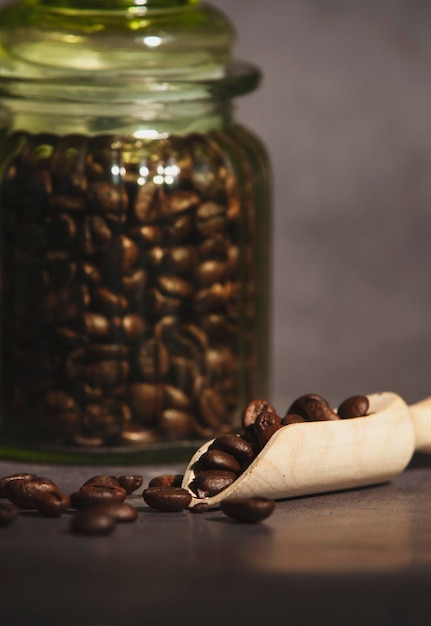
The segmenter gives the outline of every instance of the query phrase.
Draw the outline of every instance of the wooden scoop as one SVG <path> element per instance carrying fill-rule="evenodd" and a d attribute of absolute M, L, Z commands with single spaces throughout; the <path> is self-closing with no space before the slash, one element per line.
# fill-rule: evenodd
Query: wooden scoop
<path fill-rule="evenodd" d="M 277 431 L 246 470 L 228 487 L 215 496 L 197 499 L 188 487 L 194 477 L 193 466 L 214 440 L 207 442 L 193 456 L 185 472 L 182 487 L 189 490 L 193 497 L 189 507 L 193 507 L 202 502 L 212 507 L 218 506 L 221 500 L 234 497 L 247 497 L 258 496 L 277 499 L 327 492 L 381 483 L 392 479 L 406 468 L 415 451 L 431 453 L 431 396 L 420 402 L 409 406 L 398 394 L 390 392 L 382 392 L 369 395 L 369 410 L 367 416 L 358 418 L 298 423 L 284 426 Z"/>

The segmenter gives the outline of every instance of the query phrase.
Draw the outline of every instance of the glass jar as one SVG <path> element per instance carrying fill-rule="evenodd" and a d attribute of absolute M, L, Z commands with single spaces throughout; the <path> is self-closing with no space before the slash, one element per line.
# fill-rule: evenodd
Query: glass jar
<path fill-rule="evenodd" d="M 220 12 L 195 0 L 25 0 L 2 11 L 0 19 L 0 137 L 2 424 L 0 454 L 68 461 L 94 454 L 99 461 L 107 453 L 122 462 L 131 453 L 143 460 L 183 458 L 203 440 L 237 430 L 243 404 L 254 397 L 268 396 L 270 293 L 270 177 L 267 157 L 259 139 L 232 119 L 232 98 L 254 89 L 260 80 L 255 67 L 231 60 L 234 37 L 231 25 Z"/>

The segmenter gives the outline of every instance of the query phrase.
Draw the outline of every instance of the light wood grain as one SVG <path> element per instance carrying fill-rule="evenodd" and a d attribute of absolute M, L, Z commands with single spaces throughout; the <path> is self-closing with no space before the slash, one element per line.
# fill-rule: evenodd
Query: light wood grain
<path fill-rule="evenodd" d="M 431 397 L 411 407 L 397 394 L 392 392 L 383 392 L 368 395 L 370 406 L 368 415 L 361 418 L 291 424 L 277 431 L 246 471 L 230 486 L 215 496 L 203 499 L 193 497 L 190 507 L 205 501 L 210 507 L 217 506 L 224 498 L 262 496 L 276 499 L 341 490 L 389 481 L 405 469 L 416 450 L 431 452 Z M 193 465 L 211 444 L 213 439 L 201 447 L 191 459 L 184 476 L 183 487 L 188 489 L 194 477 Z"/>

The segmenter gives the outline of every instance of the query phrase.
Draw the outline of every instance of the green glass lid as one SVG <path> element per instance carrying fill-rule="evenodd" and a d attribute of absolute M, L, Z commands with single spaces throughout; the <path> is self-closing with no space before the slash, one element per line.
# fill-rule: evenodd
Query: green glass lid
<path fill-rule="evenodd" d="M 33 97 L 98 99 L 101 92 L 116 100 L 133 97 L 138 99 L 183 98 L 207 97 L 212 95 L 233 96 L 248 92 L 257 86 L 260 77 L 258 69 L 249 64 L 236 61 L 232 58 L 235 36 L 232 24 L 220 11 L 197 0 L 22 0 L 0 11 L 0 95 Z"/>

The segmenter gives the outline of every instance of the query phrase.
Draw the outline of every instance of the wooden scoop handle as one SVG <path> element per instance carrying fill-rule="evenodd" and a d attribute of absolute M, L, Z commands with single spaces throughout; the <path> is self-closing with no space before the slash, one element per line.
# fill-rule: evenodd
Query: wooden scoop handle
<path fill-rule="evenodd" d="M 417 451 L 431 454 L 431 395 L 429 397 L 415 404 L 409 406 L 410 415 L 414 426 L 415 434 L 415 450 Z"/>

